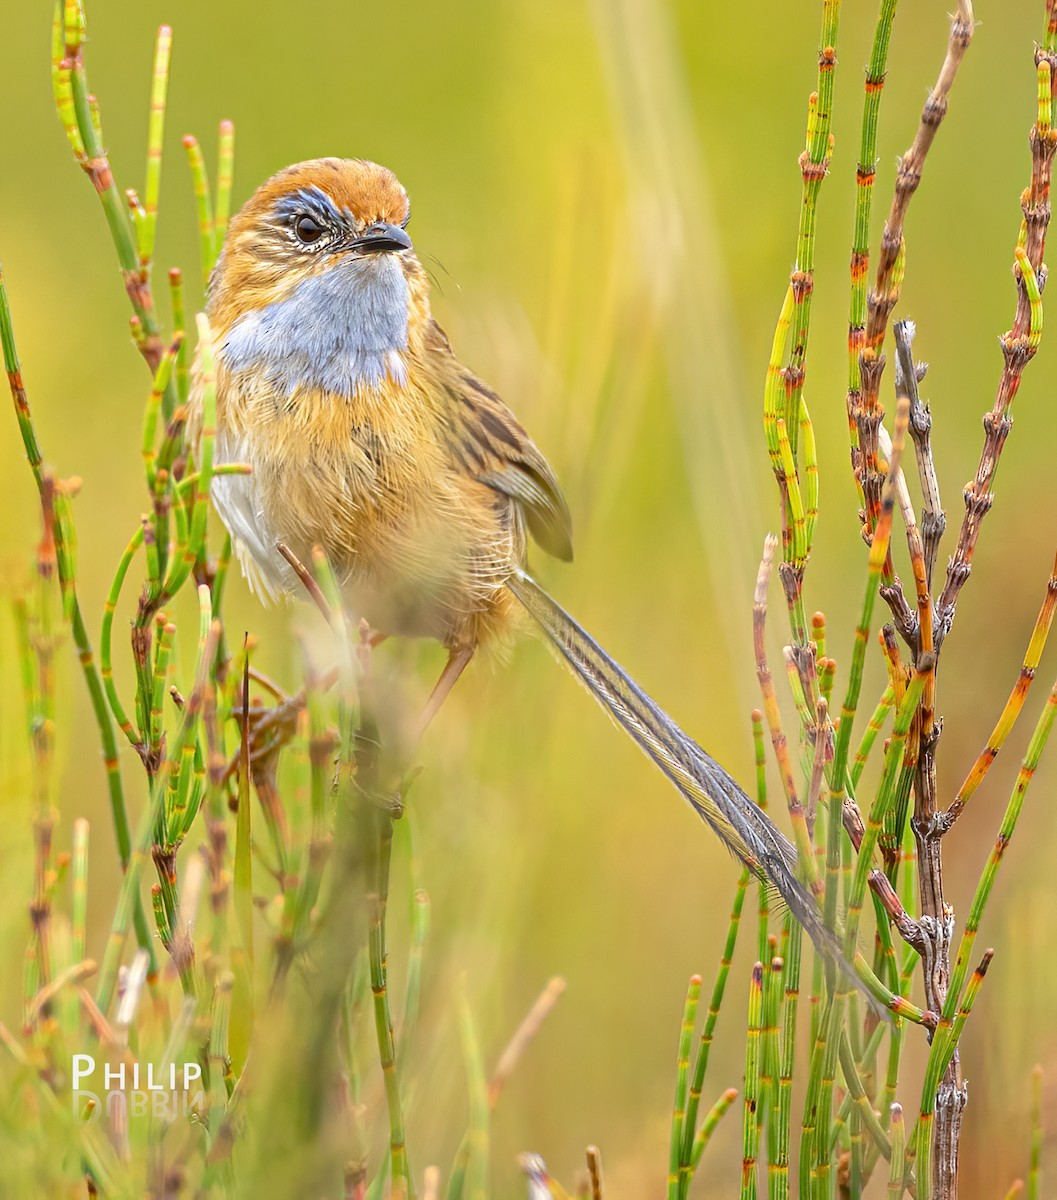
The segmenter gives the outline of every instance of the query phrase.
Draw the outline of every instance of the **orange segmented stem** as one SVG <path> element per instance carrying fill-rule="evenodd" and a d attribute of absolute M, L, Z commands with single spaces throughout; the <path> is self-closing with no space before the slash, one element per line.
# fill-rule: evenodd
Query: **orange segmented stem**
<path fill-rule="evenodd" d="M 692 1144 L 692 1132 L 689 1140 L 686 1136 L 688 1116 L 688 1100 L 691 1045 L 695 1027 L 702 982 L 701 976 L 696 974 L 690 977 L 681 1023 L 678 1049 L 676 1089 L 670 1131 L 669 1162 L 666 1194 L 669 1200 L 679 1200 L 680 1182 L 684 1172 L 685 1147 Z"/>
<path fill-rule="evenodd" d="M 1041 342 L 1043 323 L 1043 308 L 1040 287 L 1036 272 L 1026 251 L 1022 246 L 1018 246 L 1015 251 L 1016 263 L 1020 270 L 1029 306 L 1028 351 L 1033 355 L 1038 349 Z"/>
<path fill-rule="evenodd" d="M 696 1123 L 700 1100 L 705 1081 L 714 1034 L 728 979 L 750 876 L 749 870 L 744 868 L 739 879 L 735 894 L 725 943 L 714 983 L 694 1065 L 693 1075 L 688 1090 L 680 1168 L 680 1186 L 683 1197 L 688 1190 L 696 1161 L 693 1156 L 696 1139 Z"/>
<path fill-rule="evenodd" d="M 880 403 L 880 382 L 884 365 L 883 346 L 889 318 L 899 298 L 905 266 L 904 226 L 909 204 L 920 182 L 927 156 L 947 110 L 949 95 L 974 29 L 970 0 L 961 0 L 953 20 L 947 50 L 935 84 L 925 104 L 913 142 L 899 163 L 893 197 L 882 235 L 874 287 L 868 296 L 866 322 L 859 362 L 861 396 L 852 413 L 857 425 L 859 483 L 864 497 L 867 536 L 872 536 L 881 514 L 881 494 L 884 478 L 878 461 L 878 429 L 884 411 Z M 891 584 L 894 576 L 890 559 L 886 559 L 882 569 L 886 584 Z"/>
<path fill-rule="evenodd" d="M 174 557 L 172 569 L 165 583 L 163 595 L 169 597 L 175 595 L 189 575 L 204 547 L 209 503 L 209 495 L 213 474 L 213 462 L 216 419 L 216 377 L 212 334 L 205 314 L 200 313 L 197 317 L 200 368 L 202 383 L 202 428 L 198 449 L 199 460 L 186 541 L 182 554 Z M 182 509 L 179 503 L 174 511 L 179 514 Z"/>
<path fill-rule="evenodd" d="M 233 182 L 235 129 L 233 121 L 225 120 L 220 122 L 218 137 L 217 183 L 214 230 L 214 244 L 213 251 L 214 261 L 219 257 L 226 234 L 230 217 Z"/>
<path fill-rule="evenodd" d="M 76 0 L 65 0 L 63 7 L 62 38 L 53 37 L 53 77 L 57 108 L 76 158 L 98 195 L 119 261 L 126 292 L 143 331 L 143 338 L 137 343 L 152 373 L 156 370 L 163 349 L 155 316 L 149 279 L 141 264 L 136 236 L 125 195 L 119 190 L 111 169 L 100 124 L 98 103 L 89 91 L 83 56 L 87 33 L 83 6 Z"/>
<path fill-rule="evenodd" d="M 909 416 L 909 407 L 904 401 L 897 417 L 888 485 L 883 493 L 881 513 L 869 553 L 866 589 L 860 618 L 856 628 L 848 683 L 836 736 L 830 780 L 829 823 L 827 834 L 827 877 L 825 901 L 825 917 L 830 926 L 835 926 L 837 909 L 841 844 L 840 834 L 844 800 L 847 792 L 847 768 L 851 735 L 862 683 L 862 675 L 878 582 L 887 557 L 895 499 L 892 475 L 897 471 L 904 444 Z"/>
<path fill-rule="evenodd" d="M 757 1200 L 757 1164 L 759 1140 L 758 1116 L 760 1077 L 760 1036 L 763 1012 L 763 981 L 764 969 L 762 963 L 757 962 L 752 971 L 749 994 L 746 1042 L 743 1124 L 743 1153 L 740 1200 Z"/>
<path fill-rule="evenodd" d="M 837 59 L 835 50 L 841 9 L 840 0 L 823 0 L 821 43 L 819 52 L 817 90 L 809 99 L 806 146 L 799 160 L 802 179 L 802 194 L 795 263 L 791 277 L 795 300 L 792 324 L 792 346 L 785 374 L 789 390 L 785 418 L 790 431 L 793 460 L 797 458 L 796 424 L 803 390 L 813 288 L 817 202 L 823 181 L 827 175 L 833 144 L 831 132 L 835 74 Z"/>
<path fill-rule="evenodd" d="M 111 636 L 114 616 L 122 587 L 133 558 L 143 541 L 144 530 L 141 524 L 130 540 L 120 560 L 105 603 L 100 639 L 100 672 L 107 701 L 120 729 L 135 748 L 140 742 L 122 705 L 114 684 L 111 657 Z"/>
<path fill-rule="evenodd" d="M 861 403 L 861 376 L 859 359 L 865 344 L 870 221 L 876 171 L 876 153 L 879 112 L 886 74 L 888 51 L 898 0 L 881 0 L 874 32 L 871 57 L 865 73 L 865 88 L 859 158 L 857 163 L 855 217 L 850 266 L 851 288 L 849 311 L 848 351 L 849 355 L 847 409 L 853 471 L 862 505 L 864 499 L 860 474 L 858 429 L 855 415 Z"/>
<path fill-rule="evenodd" d="M 971 769 L 946 814 L 945 823 L 948 828 L 959 818 L 969 800 L 982 782 L 1015 724 L 1026 700 L 1046 643 L 1057 607 L 1057 559 L 1056 557 L 1041 607 L 1026 651 L 1018 678 L 985 747 Z"/>
<path fill-rule="evenodd" d="M 782 649 L 792 698 L 803 729 L 807 729 L 814 725 L 814 716 L 808 704 L 803 684 L 792 648 L 787 646 Z"/>
<path fill-rule="evenodd" d="M 877 976 L 861 951 L 857 950 L 852 961 L 856 976 L 862 983 L 871 996 L 875 998 L 885 1010 L 896 1016 L 928 1028 L 934 1027 L 936 1022 L 935 1014 L 920 1008 L 912 1003 L 904 996 L 885 986 Z"/>
<path fill-rule="evenodd" d="M 781 501 L 783 561 L 793 563 L 794 575 L 785 588 L 794 641 L 798 648 L 806 643 L 807 635 L 799 584 L 808 550 L 807 516 L 800 493 L 795 451 L 789 440 L 789 424 L 787 407 L 790 384 L 783 365 L 795 301 L 794 289 L 791 284 L 787 290 L 775 329 L 764 391 L 764 430 L 768 451 L 778 484 Z"/>
<path fill-rule="evenodd" d="M 1051 210 L 1050 193 L 1054 155 L 1057 150 L 1057 133 L 1052 124 L 1052 89 L 1055 60 L 1051 52 L 1036 51 L 1035 64 L 1038 82 L 1036 121 L 1030 132 L 1031 160 L 1031 179 L 1021 198 L 1023 216 L 1015 252 L 1016 303 L 1013 324 L 1000 341 L 1004 364 L 993 405 L 984 418 L 985 437 L 976 473 L 963 492 L 965 508 L 955 549 L 949 560 L 944 586 L 936 605 L 940 628 L 946 633 L 953 623 L 958 596 L 971 571 L 973 557 L 984 518 L 993 501 L 993 484 L 1004 446 L 1012 425 L 1010 413 L 1026 367 L 1037 351 L 1042 330 L 1042 310 L 1037 277 L 1042 268 Z"/>
<path fill-rule="evenodd" d="M 194 135 L 187 135 L 182 139 L 191 172 L 196 203 L 199 229 L 200 258 L 203 286 L 207 286 L 215 260 L 215 232 L 213 210 L 206 167 L 200 145 Z"/>
<path fill-rule="evenodd" d="M 178 759 L 170 761 L 170 785 L 166 813 L 166 844 L 174 845 L 186 836 L 197 813 L 204 790 L 204 761 L 201 753 L 196 723 L 188 722 L 185 727 L 183 737 L 179 742 Z"/>
<path fill-rule="evenodd" d="M 168 770 L 156 771 L 151 781 L 150 800 L 141 815 L 131 847 L 129 862 L 121 886 L 99 972 L 95 1003 L 103 1014 L 107 1013 L 114 995 L 123 945 L 139 892 L 140 873 L 149 856 L 154 835 L 164 814 Z M 196 721 L 207 683 L 207 664 L 211 662 L 219 632 L 219 623 L 207 623 L 205 638 L 200 640 L 194 690 L 185 707 L 182 722 Z M 193 987 L 193 959 L 181 966 L 181 976 L 186 980 L 184 988 Z M 202 586 L 198 595 L 200 614 L 209 612 L 208 589 Z M 166 883 L 174 885 L 174 877 L 166 877 L 162 885 L 163 902 Z M 177 735 L 177 744 L 183 739 L 183 726 Z"/>
<path fill-rule="evenodd" d="M 757 1127 L 760 1134 L 766 1132 L 768 1191 L 769 1195 L 777 1181 L 774 1174 L 777 1157 L 777 1079 L 779 1068 L 778 1042 L 779 1000 L 785 963 L 780 956 L 774 955 L 776 944 L 773 938 L 769 949 L 773 955 L 764 971 L 760 1043 L 759 1097 L 757 1108 Z"/>
<path fill-rule="evenodd" d="M 724 1091 L 705 1116 L 694 1140 L 691 1158 L 691 1168 L 696 1169 L 712 1135 L 722 1118 L 732 1105 L 738 1094 L 738 1089 L 730 1088 Z"/>
<path fill-rule="evenodd" d="M 824 612 L 818 611 L 811 616 L 811 638 L 815 645 L 818 660 L 821 661 L 826 656 L 826 620 Z"/>
<path fill-rule="evenodd" d="M 186 335 L 186 324 L 182 273 L 179 268 L 172 268 L 169 272 L 169 279 L 174 339 L 179 336 L 180 342 L 175 371 L 175 379 L 177 398 L 181 405 L 186 404 L 189 393 L 188 349 Z"/>
<path fill-rule="evenodd" d="M 766 755 L 763 726 L 763 713 L 758 709 L 754 709 L 751 716 L 756 774 L 756 802 L 763 812 L 767 810 Z M 765 881 L 761 879 L 758 885 L 759 898 L 758 907 L 758 957 L 761 962 L 765 959 L 768 942 L 769 931 L 770 897 L 768 887 Z"/>
<path fill-rule="evenodd" d="M 74 539 L 72 517 L 66 505 L 60 503 L 56 510 L 59 517 L 55 524 L 56 562 L 64 597 L 64 604 L 99 734 L 107 780 L 108 793 L 119 859 L 123 870 L 127 867 L 131 851 L 131 835 L 118 758 L 116 737 L 101 670 L 97 666 L 78 597 L 73 572 L 73 556 L 69 548 Z M 39 492 L 43 495 L 45 483 L 42 467 L 43 457 L 34 424 L 27 391 L 23 379 L 3 272 L 0 266 L 0 336 L 6 373 L 24 449 Z M 150 974 L 156 970 L 153 944 L 145 911 L 137 894 L 133 913 L 138 944 L 150 954 Z"/>
<path fill-rule="evenodd" d="M 818 659 L 818 680 L 820 697 L 825 699 L 828 705 L 832 703 L 832 691 L 835 681 L 837 665 L 834 659 L 827 657 Z"/>
<path fill-rule="evenodd" d="M 874 744 L 894 703 L 894 691 L 891 683 L 889 683 L 871 717 L 855 756 L 851 771 L 853 786 L 857 785 L 867 762 Z"/>
<path fill-rule="evenodd" d="M 777 1112 L 771 1115 L 777 1126 L 775 1152 L 772 1158 L 772 1200 L 784 1200 L 789 1194 L 789 1165 L 791 1136 L 792 1090 L 797 1035 L 803 931 L 798 923 L 787 918 L 783 930 L 785 963 L 777 1087 Z"/>
<path fill-rule="evenodd" d="M 805 540 L 805 555 L 809 554 L 813 543 L 814 532 L 819 510 L 819 470 L 815 435 L 806 402 L 801 395 L 800 404 L 800 430 L 804 469 Z"/>
<path fill-rule="evenodd" d="M 784 418 L 778 417 L 777 424 L 779 451 L 784 487 L 792 523 L 791 540 L 785 560 L 792 562 L 795 566 L 802 567 L 806 561 L 808 548 L 806 511 L 800 489 L 792 448 Z"/>
<path fill-rule="evenodd" d="M 163 613 L 159 613 L 157 619 L 160 628 L 156 648 L 154 667 L 154 676 L 149 713 L 148 740 L 151 747 L 156 749 L 160 747 L 163 727 L 164 703 L 167 692 L 168 673 L 173 643 L 176 633 L 176 626 L 167 620 Z"/>
<path fill-rule="evenodd" d="M 71 958 L 74 963 L 81 962 L 85 956 L 87 932 L 87 902 L 89 835 L 89 822 L 83 818 L 77 818 L 73 825 L 71 930 Z"/>
<path fill-rule="evenodd" d="M 991 951 L 986 952 L 985 959 L 965 988 L 964 997 L 962 990 L 980 924 L 1006 850 L 1013 836 L 1028 790 L 1057 717 L 1057 682 L 1055 682 L 1034 730 L 994 844 L 977 885 L 960 942 L 941 1016 L 941 1027 L 933 1041 L 927 1066 L 916 1144 L 920 1179 L 931 1178 L 932 1127 L 937 1085 L 956 1048 L 960 1031 L 982 979 Z"/>
<path fill-rule="evenodd" d="M 788 340 L 794 302 L 793 288 L 791 284 L 787 289 L 775 330 L 768 364 L 764 395 L 764 427 L 767 446 L 773 468 L 780 481 L 784 475 L 779 448 L 778 419 L 784 416 L 786 399 L 786 381 L 782 365 Z"/>
<path fill-rule="evenodd" d="M 977 886 L 965 925 L 955 964 L 952 969 L 946 1009 L 949 1019 L 962 986 L 973 949 L 975 938 L 1005 852 L 1013 836 L 1024 802 L 1027 791 L 1033 779 L 1057 715 L 1057 681 L 1048 696 L 1031 738 L 994 844 Z"/>
<path fill-rule="evenodd" d="M 849 1089 L 845 1094 L 837 1111 L 834 1115 L 830 1137 L 831 1153 L 835 1152 L 841 1142 L 851 1111 L 853 1103 L 853 1097 Z M 878 1023 L 868 1037 L 862 1050 L 860 1061 L 865 1062 L 872 1060 L 876 1054 L 886 1030 L 885 1024 Z"/>
<path fill-rule="evenodd" d="M 87 156 L 77 121 L 72 88 L 72 64 L 65 54 L 65 36 L 62 4 L 57 2 L 54 12 L 52 30 L 52 77 L 53 93 L 59 118 L 77 162 L 82 162 Z"/>
<path fill-rule="evenodd" d="M 927 678 L 934 668 L 934 657 L 922 660 L 895 714 L 893 732 L 885 758 L 884 772 L 868 817 L 863 838 L 859 848 L 845 919 L 845 951 L 850 958 L 853 952 L 874 849 L 877 844 L 888 809 L 895 801 L 897 776 L 903 760 L 904 747 Z"/>
<path fill-rule="evenodd" d="M 160 188 L 166 104 L 172 44 L 172 28 L 164 24 L 158 29 L 151 82 L 146 169 L 142 216 L 137 223 L 137 239 L 141 267 L 148 267 L 153 257 L 155 241 Z"/>
<path fill-rule="evenodd" d="M 162 398 L 168 386 L 183 340 L 182 332 L 177 334 L 163 356 L 154 377 L 153 384 L 144 412 L 142 440 L 142 450 L 148 489 L 152 494 L 156 484 L 156 467 L 158 455 L 155 445 L 158 417 L 161 410 Z"/>
<path fill-rule="evenodd" d="M 892 689 L 894 702 L 898 704 L 902 700 L 909 674 L 909 670 L 903 662 L 899 644 L 892 626 L 885 624 L 880 632 L 879 639 L 885 659 L 889 677 L 889 685 Z"/>
<path fill-rule="evenodd" d="M 801 1144 L 801 1195 L 823 1200 L 830 1195 L 831 1156 L 829 1150 L 829 1135 L 841 1029 L 846 1005 L 846 996 L 838 992 L 831 996 L 820 1025 L 812 1059 Z M 807 1122 L 810 1107 L 812 1124 Z"/>
<path fill-rule="evenodd" d="M 840 1045 L 839 1054 L 842 1071 L 854 1109 L 858 1114 L 864 1128 L 882 1155 L 887 1159 L 891 1157 L 891 1147 L 889 1139 L 875 1113 L 862 1082 L 846 1029 L 840 1032 Z"/>
<path fill-rule="evenodd" d="M 406 1140 L 397 1070 L 395 1041 L 388 997 L 388 979 L 385 950 L 385 909 L 388 887 L 389 851 L 391 847 L 391 820 L 383 817 L 389 828 L 388 836 L 382 831 L 378 869 L 378 889 L 368 897 L 369 917 L 369 957 L 376 1032 L 390 1121 L 390 1154 L 393 1179 L 409 1181 Z"/>
<path fill-rule="evenodd" d="M 966 1021 L 970 1014 L 993 957 L 993 950 L 987 949 L 968 983 L 961 1003 L 952 1017 L 944 1015 L 934 1035 L 926 1068 L 922 1092 L 922 1099 L 915 1136 L 915 1163 L 919 1186 L 918 1195 L 924 1200 L 929 1200 L 932 1194 L 933 1127 L 937 1090 L 942 1076 L 957 1046 Z"/>
<path fill-rule="evenodd" d="M 808 790 L 807 807 L 807 817 L 809 834 L 814 838 L 816 814 L 824 777 L 825 768 L 831 757 L 833 740 L 833 730 L 828 714 L 828 704 L 825 698 L 821 697 L 818 702 L 813 723 L 815 744 Z"/>
<path fill-rule="evenodd" d="M 901 1104 L 893 1102 L 890 1106 L 889 1134 L 891 1145 L 891 1152 L 887 1192 L 888 1200 L 901 1200 L 905 1192 L 905 1126 Z"/>

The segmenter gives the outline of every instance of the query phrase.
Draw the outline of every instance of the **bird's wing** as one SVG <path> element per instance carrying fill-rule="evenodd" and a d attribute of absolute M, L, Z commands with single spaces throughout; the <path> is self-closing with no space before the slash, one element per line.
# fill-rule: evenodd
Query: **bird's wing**
<path fill-rule="evenodd" d="M 441 329 L 434 324 L 435 348 L 444 364 L 444 386 L 452 400 L 445 431 L 452 452 L 470 475 L 514 500 L 523 513 L 528 530 L 541 548 L 564 562 L 572 559 L 571 516 L 554 470 L 502 399 L 455 358 Z"/>

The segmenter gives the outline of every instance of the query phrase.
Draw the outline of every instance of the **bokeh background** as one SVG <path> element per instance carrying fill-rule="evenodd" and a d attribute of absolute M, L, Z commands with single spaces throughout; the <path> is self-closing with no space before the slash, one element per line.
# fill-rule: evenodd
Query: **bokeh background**
<path fill-rule="evenodd" d="M 815 82 L 819 6 L 648 0 L 415 0 L 399 6 L 93 0 L 88 64 L 119 183 L 140 184 L 153 31 L 164 20 L 176 28 L 157 266 L 182 265 L 199 304 L 195 218 L 179 135 L 196 132 L 212 159 L 218 118 L 237 122 L 236 202 L 281 165 L 322 154 L 372 157 L 394 168 L 413 197 L 413 236 L 435 278 L 434 310 L 460 355 L 507 398 L 560 472 L 576 518 L 575 565 L 537 564 L 548 586 L 668 709 L 742 780 L 750 779 L 749 710 L 757 700 L 750 639 L 751 588 L 760 547 L 778 512 L 759 419 L 767 351 L 793 256 L 807 97 Z M 505 1092 L 494 1125 L 496 1194 L 517 1195 L 515 1153 L 538 1150 L 559 1177 L 572 1180 L 587 1142 L 600 1144 L 614 1197 L 661 1194 L 678 1024 L 688 974 L 715 970 L 737 870 L 673 792 L 534 641 L 496 668 L 476 665 L 448 703 L 422 751 L 423 774 L 413 794 L 434 928 L 426 962 L 423 1077 L 409 1126 L 416 1162 L 449 1160 L 466 1111 L 453 1003 L 464 974 L 492 1058 L 550 975 L 562 974 L 569 988 Z M 138 429 L 146 372 L 127 335 L 127 306 L 104 223 L 52 111 L 49 75 L 50 4 L 19 4 L 0 15 L 0 71 L 5 107 L 0 246 L 37 420 L 49 464 L 84 481 L 77 504 L 82 599 L 96 630 L 107 585 L 143 502 Z M 907 225 L 907 277 L 898 314 L 917 318 L 943 498 L 955 526 L 1001 366 L 997 339 L 1013 316 L 1012 261 L 1034 104 L 1033 42 L 1042 34 L 1042 3 L 979 4 L 980 23 Z M 1054 767 L 1052 753 L 1036 781 L 981 936 L 999 951 L 963 1045 L 970 1095 L 963 1152 L 965 1197 L 996 1196 L 1026 1169 L 1031 1065 L 1048 1066 L 1047 1108 L 1054 1115 Z M 1054 555 L 1054 347 L 1048 332 L 1015 405 L 1015 425 L 940 679 L 942 797 L 953 796 L 1013 683 Z M 848 4 L 840 33 L 833 170 L 822 194 L 807 390 L 820 450 L 823 504 L 806 596 L 830 618 L 831 651 L 846 668 L 864 573 L 844 414 L 849 251 L 862 87 L 875 6 Z M 945 47 L 949 4 L 930 0 L 898 14 L 882 111 L 873 246 L 891 194 L 896 156 L 908 144 Z M 75 814 L 93 817 L 92 909 L 97 953 L 116 883 L 96 736 L 70 655 L 63 663 L 62 847 Z M 4 857 L 1 944 L 19 947 L 28 890 L 29 805 L 17 688 L 0 688 L 0 849 Z M 994 834 L 1028 731 L 1019 730 L 946 847 L 950 898 L 960 919 Z M 13 417 L 0 430 L 0 588 L 9 593 L 27 577 L 36 535 L 35 497 Z M 228 628 L 254 630 L 265 670 L 296 684 L 295 612 L 260 609 L 240 580 L 231 587 Z M 742 939 L 711 1073 L 714 1088 L 740 1083 L 751 935 Z M 739 1118 L 730 1115 L 703 1164 L 699 1195 L 732 1195 L 740 1167 Z M 437 647 L 382 651 L 419 672 L 406 686 L 423 689 L 442 659 Z M 18 956 L 0 974 L 0 1016 L 17 1022 Z M 0 620 L 4 679 L 14 677 L 7 605 Z M 1032 724 L 1054 668 L 1051 652 L 1024 722 Z M 784 614 L 774 605 L 771 660 L 779 661 Z M 139 764 L 124 750 L 131 795 L 139 795 Z M 917 1076 L 911 1069 L 901 1101 L 913 1111 Z M 873 700 L 882 682 L 875 662 L 865 695 Z"/>

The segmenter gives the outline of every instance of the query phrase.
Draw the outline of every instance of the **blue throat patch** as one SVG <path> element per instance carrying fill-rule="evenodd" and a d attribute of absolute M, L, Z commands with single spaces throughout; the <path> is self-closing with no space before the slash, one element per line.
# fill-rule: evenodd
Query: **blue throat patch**
<path fill-rule="evenodd" d="M 321 390 L 350 399 L 360 387 L 378 387 L 388 376 L 400 381 L 405 370 L 403 356 L 408 344 L 408 285 L 399 261 L 387 254 L 359 257 L 348 254 L 324 272 L 301 282 L 287 299 L 247 313 L 236 322 L 219 349 L 228 367 L 235 372 L 250 369 L 261 373 L 276 390 L 287 397 L 302 389 Z"/>

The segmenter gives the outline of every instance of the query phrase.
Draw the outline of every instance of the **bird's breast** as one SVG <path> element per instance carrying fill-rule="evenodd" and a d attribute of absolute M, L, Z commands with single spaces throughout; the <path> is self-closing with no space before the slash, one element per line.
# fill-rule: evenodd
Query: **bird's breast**
<path fill-rule="evenodd" d="M 321 545 L 344 583 L 354 609 L 385 630 L 456 639 L 494 607 L 512 561 L 520 557 L 520 533 L 509 500 L 468 475 L 453 458 L 445 428 L 447 396 L 442 379 L 417 353 L 401 353 L 407 339 L 406 284 L 384 270 L 374 281 L 379 293 L 367 314 L 340 290 L 326 292 L 340 311 L 329 313 L 327 324 L 344 331 L 326 341 L 315 322 L 320 296 L 317 292 L 303 321 L 297 319 L 301 297 L 245 317 L 218 339 L 217 414 L 217 461 L 248 462 L 251 475 L 219 477 L 212 486 L 217 507 L 234 536 L 246 573 L 262 593 L 298 592 L 299 584 L 275 547 L 282 540 L 304 561 Z M 395 352 L 403 369 L 386 366 Z"/>

